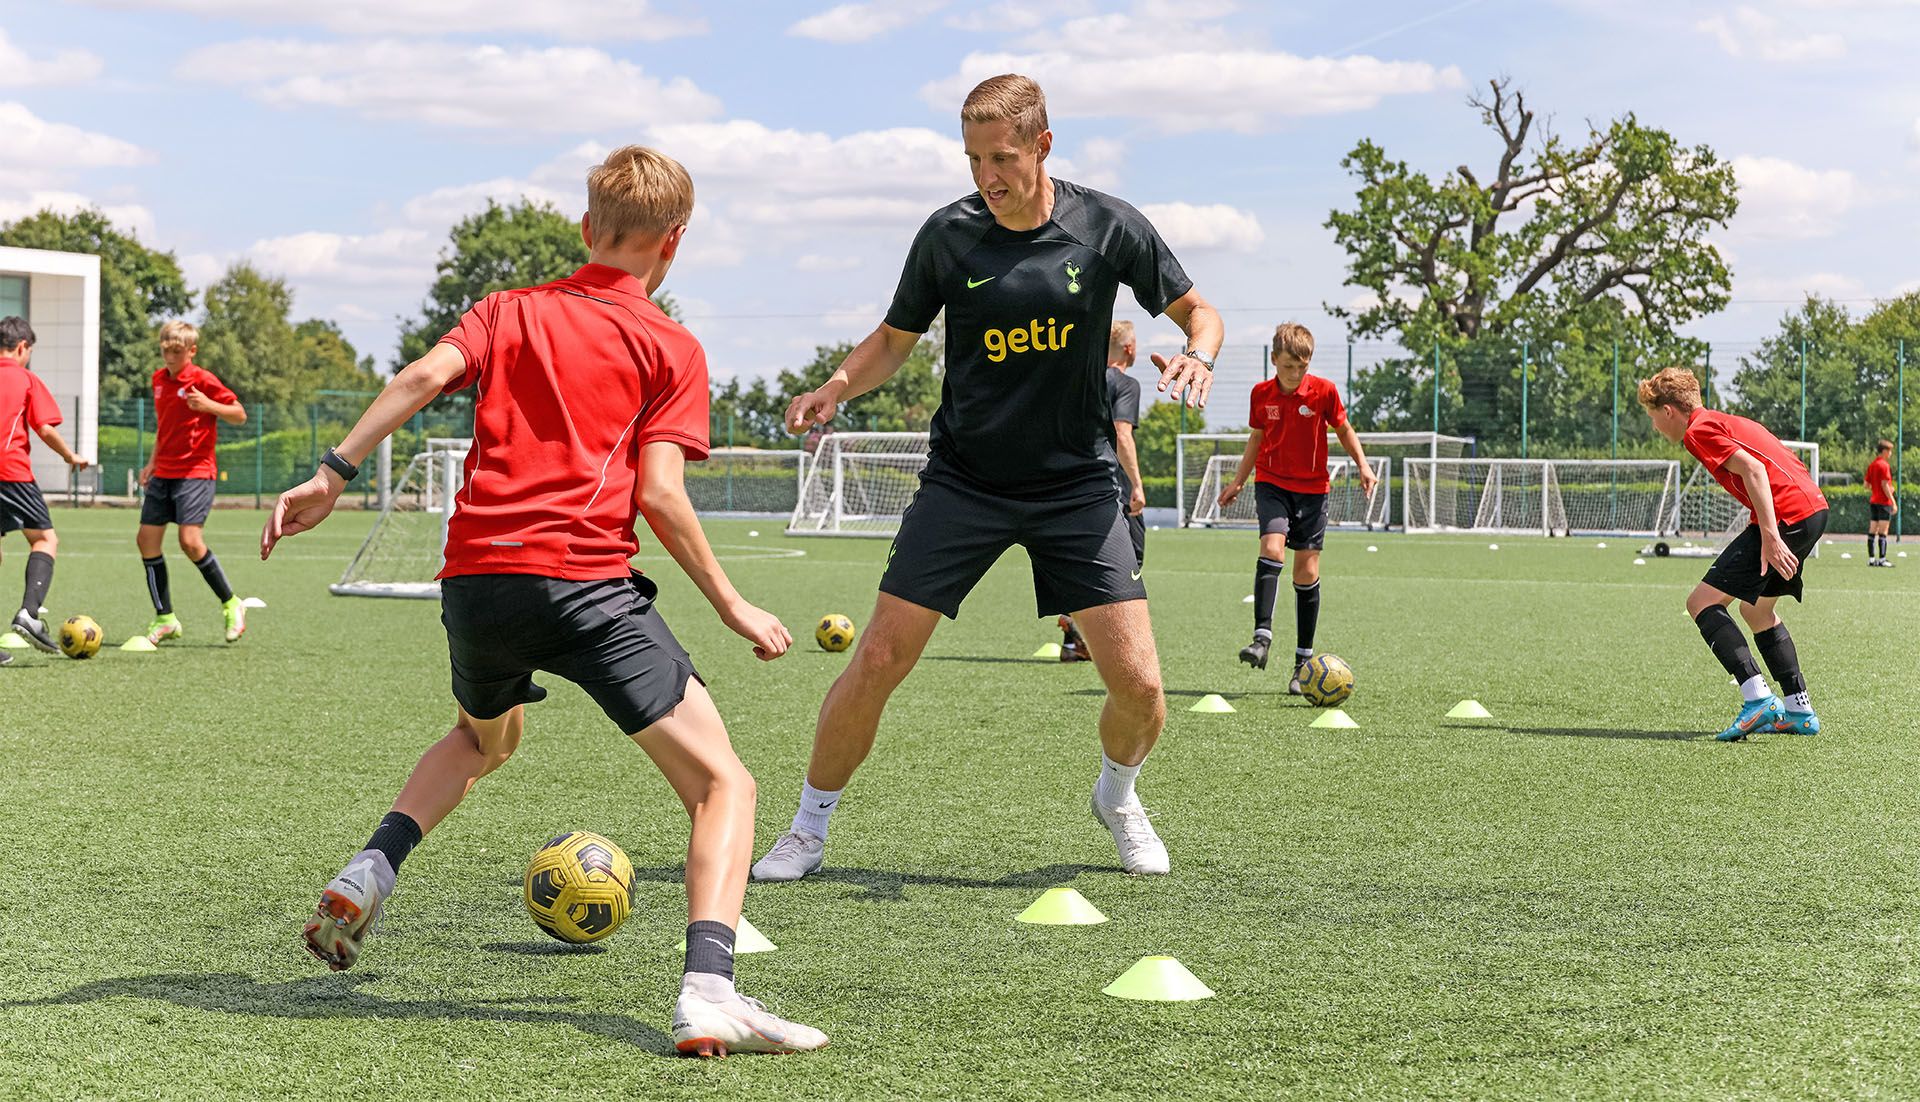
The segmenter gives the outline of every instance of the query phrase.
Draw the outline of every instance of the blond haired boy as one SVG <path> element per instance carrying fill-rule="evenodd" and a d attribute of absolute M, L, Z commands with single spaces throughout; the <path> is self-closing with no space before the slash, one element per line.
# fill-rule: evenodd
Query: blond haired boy
<path fill-rule="evenodd" d="M 678 253 L 693 207 L 693 183 L 678 162 L 646 147 L 618 148 L 587 175 L 588 211 L 580 229 L 591 259 L 572 275 L 548 284 L 487 295 L 425 355 L 399 372 L 309 481 L 282 494 L 262 535 L 263 559 L 278 541 L 319 525 L 376 445 L 440 393 L 475 387 L 474 436 L 447 535 L 441 582 L 457 722 L 422 758 L 365 847 L 326 888 L 303 933 L 308 950 L 338 972 L 353 965 L 409 851 L 519 746 L 527 705 L 546 697 L 531 675 L 540 670 L 574 681 L 653 759 L 693 819 L 685 877 L 688 902 L 685 970 L 672 1025 L 677 1051 L 701 1056 L 814 1049 L 828 1041 L 818 1030 L 782 1020 L 734 990 L 733 947 L 752 850 L 755 789 L 700 678 L 656 606 L 656 584 L 630 568 L 638 516 L 731 628 L 765 661 L 784 654 L 792 638 L 778 619 L 744 600 L 716 561 L 685 491 L 684 465 L 708 455 L 708 374 L 701 344 L 650 301 Z"/>

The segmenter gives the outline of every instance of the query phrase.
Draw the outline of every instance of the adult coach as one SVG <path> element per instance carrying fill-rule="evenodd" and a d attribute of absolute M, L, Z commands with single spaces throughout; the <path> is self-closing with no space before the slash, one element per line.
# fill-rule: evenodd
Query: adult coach
<path fill-rule="evenodd" d="M 915 236 L 887 318 L 820 388 L 791 402 L 786 423 L 796 433 L 832 418 L 839 403 L 868 392 L 895 373 L 943 308 L 946 315 L 946 372 L 920 488 L 901 521 L 872 615 L 849 665 L 823 701 L 803 795 L 791 828 L 752 869 L 756 880 L 798 880 L 822 864 L 829 815 L 872 746 L 888 698 L 913 667 L 942 615 L 956 617 L 962 600 L 1005 550 L 1020 543 L 1032 559 L 1038 615 L 1071 614 L 1085 636 L 1108 693 L 1098 726 L 1105 759 L 1093 796 L 1094 816 L 1111 832 L 1128 873 L 1168 872 L 1168 855 L 1132 788 L 1165 720 L 1165 702 L 1143 585 L 1119 492 L 1104 369 L 1116 290 L 1125 283 L 1150 315 L 1168 314 L 1188 335 L 1187 351 L 1170 359 L 1155 355 L 1162 389 L 1202 407 L 1223 333 L 1219 315 L 1201 298 L 1149 221 L 1125 202 L 1046 174 L 1052 139 L 1042 91 L 1029 77 L 1004 75 L 985 80 L 969 94 L 961 110 L 962 135 L 977 192 L 936 212 Z"/>

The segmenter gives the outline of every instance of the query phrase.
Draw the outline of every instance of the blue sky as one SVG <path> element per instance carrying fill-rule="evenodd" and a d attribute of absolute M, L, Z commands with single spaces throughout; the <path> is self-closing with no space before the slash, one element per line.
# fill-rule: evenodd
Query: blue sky
<path fill-rule="evenodd" d="M 1354 299 L 1324 217 L 1352 196 L 1338 158 L 1363 136 L 1433 174 L 1495 157 L 1465 97 L 1489 77 L 1507 73 L 1566 133 L 1627 111 L 1735 160 L 1745 202 L 1732 227 L 1714 237 L 1732 259 L 1736 306 L 1694 328 L 1731 352 L 1762 337 L 1807 290 L 1856 305 L 1920 286 L 1920 0 L 1471 0 L 1467 2 L 1238 4 L 1200 0 L 701 4 L 672 0 L 0 0 L 0 219 L 48 205 L 98 204 L 179 258 L 197 287 L 241 257 L 291 281 L 298 315 L 331 317 L 384 366 L 393 358 L 395 318 L 418 307 L 449 224 L 486 200 L 532 194 L 580 210 L 584 169 L 606 148 L 634 140 L 657 145 L 688 163 L 701 196 L 692 232 L 669 282 L 708 347 L 715 377 L 766 375 L 804 360 L 815 343 L 865 334 L 883 313 L 914 227 L 969 186 L 957 136 L 957 103 L 975 79 L 1010 69 L 1034 74 L 1050 92 L 1059 175 L 1114 192 L 1148 210 L 1228 324 L 1232 363 L 1253 370 L 1257 345 L 1279 320 L 1304 320 L 1332 343 L 1341 333 L 1319 304 Z M 1149 347 L 1172 347 L 1179 335 L 1164 321 L 1146 328 Z"/>

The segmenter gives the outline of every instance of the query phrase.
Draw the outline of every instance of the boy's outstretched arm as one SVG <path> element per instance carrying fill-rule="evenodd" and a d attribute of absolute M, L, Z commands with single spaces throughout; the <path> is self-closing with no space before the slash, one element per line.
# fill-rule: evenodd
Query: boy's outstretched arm
<path fill-rule="evenodd" d="M 792 643 L 792 636 L 778 618 L 746 601 L 733 586 L 714 555 L 684 488 L 685 456 L 678 443 L 658 440 L 643 445 L 640 458 L 640 476 L 636 486 L 636 503 L 652 532 L 685 574 L 693 581 L 729 628 L 753 644 L 756 657 L 769 661 L 785 653 Z"/>
<path fill-rule="evenodd" d="M 80 456 L 71 449 L 57 429 L 51 425 L 38 426 L 35 430 L 45 444 L 76 470 L 83 469 L 90 465 L 90 461 Z"/>
<path fill-rule="evenodd" d="M 1344 449 L 1357 466 L 1363 494 L 1370 497 L 1379 480 L 1368 463 L 1359 437 L 1349 422 L 1344 422 L 1335 431 L 1336 436 Z"/>
<path fill-rule="evenodd" d="M 375 447 L 433 400 L 448 383 L 465 372 L 464 354 L 451 344 L 440 343 L 395 375 L 371 404 L 335 451 L 352 465 L 360 466 Z M 261 559 L 267 559 L 278 540 L 315 527 L 328 516 L 346 483 L 337 472 L 323 466 L 311 479 L 284 492 L 277 501 L 261 536 Z"/>
<path fill-rule="evenodd" d="M 1222 507 L 1229 505 L 1236 499 L 1254 468 L 1263 437 L 1263 430 L 1256 428 L 1250 430 L 1249 437 L 1233 478 L 1227 486 L 1222 488 L 1218 498 L 1218 504 Z"/>

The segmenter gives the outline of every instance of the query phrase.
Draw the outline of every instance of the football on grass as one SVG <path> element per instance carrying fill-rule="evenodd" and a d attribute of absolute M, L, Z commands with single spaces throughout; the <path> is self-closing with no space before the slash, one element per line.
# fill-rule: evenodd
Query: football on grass
<path fill-rule="evenodd" d="M 856 628 L 850 618 L 842 614 L 830 614 L 822 617 L 816 628 L 815 637 L 817 643 L 823 650 L 831 652 L 843 652 L 851 646 L 856 636 Z"/>
<path fill-rule="evenodd" d="M 100 649 L 103 637 L 102 629 L 92 618 L 82 615 L 69 618 L 62 623 L 58 633 L 58 644 L 64 654 L 73 659 L 84 659 L 94 657 Z"/>
<path fill-rule="evenodd" d="M 525 878 L 524 899 L 534 923 L 557 940 L 575 944 L 594 943 L 612 934 L 627 919 L 631 906 L 634 871 L 625 852 L 609 840 L 592 832 L 576 831 L 556 836 L 534 854 Z"/>
<path fill-rule="evenodd" d="M 1354 674 L 1350 667 L 1339 657 L 1329 654 L 1320 654 L 1301 664 L 1298 673 L 1303 696 L 1311 703 L 1320 707 L 1332 707 L 1341 704 L 1351 696 L 1354 685 Z"/>

